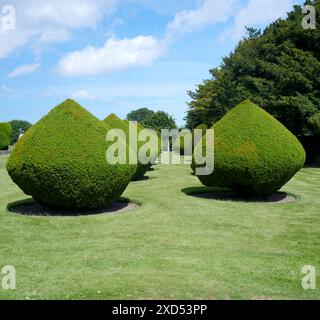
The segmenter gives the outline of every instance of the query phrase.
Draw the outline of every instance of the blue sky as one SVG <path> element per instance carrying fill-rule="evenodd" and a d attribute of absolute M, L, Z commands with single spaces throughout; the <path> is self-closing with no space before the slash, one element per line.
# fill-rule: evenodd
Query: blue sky
<path fill-rule="evenodd" d="M 35 123 L 52 108 L 67 98 L 73 98 L 98 117 L 102 119 L 113 112 L 123 117 L 132 110 L 142 107 L 147 107 L 154 110 L 163 110 L 173 115 L 179 125 L 183 125 L 188 99 L 187 90 L 194 89 L 196 84 L 209 77 L 209 69 L 220 64 L 223 56 L 231 52 L 244 34 L 245 26 L 252 26 L 262 28 L 279 17 L 284 17 L 294 4 L 302 4 L 304 0 L 122 0 L 0 0 L 0 12 L 4 5 L 13 5 L 16 13 L 16 29 L 10 30 L 0 27 L 0 122 L 15 119 L 23 119 Z M 9 14 L 4 10 L 2 19 Z"/>

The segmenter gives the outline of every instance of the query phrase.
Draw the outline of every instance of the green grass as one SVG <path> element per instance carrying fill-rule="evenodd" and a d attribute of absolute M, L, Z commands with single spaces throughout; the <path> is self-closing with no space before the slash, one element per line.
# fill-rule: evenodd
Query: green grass
<path fill-rule="evenodd" d="M 20 216 L 6 211 L 7 204 L 28 198 L 10 181 L 5 169 L 5 158 L 0 157 L 0 268 L 9 264 L 15 266 L 17 273 L 17 290 L 7 291 L 0 288 L 0 299 L 205 299 L 250 299 L 260 297 L 276 299 L 320 299 L 320 281 L 317 281 L 317 290 L 304 291 L 301 286 L 301 268 L 309 263 L 320 270 L 320 169 L 305 168 L 283 189 L 298 196 L 298 201 L 290 204 L 271 204 L 217 201 L 191 197 L 181 191 L 186 188 L 201 186 L 196 177 L 191 176 L 189 166 L 156 166 L 154 171 L 148 173 L 151 179 L 130 184 L 124 196 L 142 203 L 139 209 L 121 214 L 78 217 L 36 217 Z"/>

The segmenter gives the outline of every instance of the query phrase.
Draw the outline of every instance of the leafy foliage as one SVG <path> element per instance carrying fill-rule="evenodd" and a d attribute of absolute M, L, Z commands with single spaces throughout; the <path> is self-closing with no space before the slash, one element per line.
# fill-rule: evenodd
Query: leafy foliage
<path fill-rule="evenodd" d="M 20 131 L 18 130 L 22 129 L 25 133 L 26 132 L 31 128 L 32 124 L 26 121 L 22 120 L 11 120 L 10 123 L 12 127 L 12 134 L 11 141 L 11 145 L 14 145 L 18 140 L 19 134 L 20 136 Z"/>
<path fill-rule="evenodd" d="M 110 128 L 119 129 L 123 130 L 126 135 L 127 143 L 128 145 L 129 143 L 129 122 L 124 120 L 122 120 L 117 116 L 114 114 L 110 114 L 104 121 Z M 152 166 L 151 162 L 145 164 L 140 162 L 141 161 L 137 161 L 138 163 L 135 169 L 135 172 L 132 178 L 132 180 L 140 180 L 150 168 Z M 154 157 L 158 157 L 158 150 L 156 142 L 152 142 L 152 152 L 154 153 Z M 138 141 L 137 150 L 139 153 L 139 149 L 146 143 L 142 142 Z M 139 123 L 138 125 L 138 134 L 144 129 Z M 137 154 L 137 159 L 140 160 L 138 159 L 138 155 Z"/>
<path fill-rule="evenodd" d="M 129 121 L 136 121 L 140 123 L 142 123 L 146 117 L 153 114 L 155 112 L 146 108 L 140 108 L 140 109 L 133 111 L 128 114 L 126 118 Z"/>
<path fill-rule="evenodd" d="M 193 138 L 192 133 L 188 130 L 182 130 L 177 138 L 174 142 L 173 147 L 174 151 L 178 151 L 179 148 L 180 155 L 192 155 L 193 143 Z M 188 153 L 191 152 L 191 154 Z"/>
<path fill-rule="evenodd" d="M 189 105 L 189 109 L 187 117 L 187 126 L 194 129 L 200 122 L 209 125 L 218 121 L 235 105 L 248 98 L 270 113 L 296 135 L 302 135 L 312 133 L 316 134 L 315 128 L 309 120 L 312 116 L 320 111 L 320 29 L 312 30 L 304 30 L 300 24 L 304 16 L 300 6 L 295 6 L 293 11 L 289 13 L 287 19 L 281 19 L 273 23 L 262 33 L 253 29 L 248 29 L 248 36 L 240 42 L 234 52 L 224 58 L 222 67 L 211 69 L 212 79 L 207 80 L 194 91 L 188 93 L 192 99 Z M 320 13 L 320 1 L 310 1 L 308 3 L 313 4 Z"/>
<path fill-rule="evenodd" d="M 171 117 L 168 113 L 161 111 L 159 111 L 155 112 L 146 108 L 143 108 L 133 111 L 127 115 L 127 120 L 131 121 L 135 121 L 139 122 L 142 126 L 146 128 L 153 129 L 159 132 L 162 129 L 173 129 L 177 128 L 175 121 L 172 116 Z"/>
<path fill-rule="evenodd" d="M 272 194 L 277 191 L 295 175 L 302 167 L 305 161 L 305 151 L 295 136 L 291 133 L 280 123 L 269 114 L 254 104 L 248 99 L 234 108 L 229 112 L 218 122 L 212 127 L 215 131 L 215 137 L 214 172 L 209 176 L 197 176 L 203 184 L 207 186 L 214 186 L 231 188 L 238 192 L 254 196 L 267 196 Z M 205 139 L 196 146 L 196 151 L 206 153 L 206 144 Z M 193 170 L 197 165 L 193 161 Z"/>
<path fill-rule="evenodd" d="M 187 155 L 185 156 L 192 155 L 192 153 L 194 148 L 194 144 L 198 143 L 195 140 L 196 138 L 194 134 L 187 130 L 181 130 L 180 134 L 179 135 L 173 145 L 175 152 L 179 149 L 180 155 Z M 206 131 L 208 128 L 205 124 L 201 124 L 194 129 L 201 130 L 202 130 L 202 137 L 206 136 Z M 191 154 L 189 154 L 189 150 L 191 150 Z M 179 142 L 179 147 L 178 145 Z"/>
<path fill-rule="evenodd" d="M 311 117 L 309 119 L 310 126 L 312 127 L 313 131 L 316 135 L 320 135 L 320 112 L 316 113 Z"/>
<path fill-rule="evenodd" d="M 12 128 L 10 124 L 11 123 L 0 123 L 0 150 L 6 150 L 10 144 L 11 137 L 12 133 Z"/>
<path fill-rule="evenodd" d="M 12 179 L 26 194 L 30 195 L 36 200 L 51 206 L 76 209 L 89 208 L 97 208 L 106 206 L 119 197 L 126 188 L 134 172 L 133 167 L 126 165 L 110 165 L 106 160 L 106 151 L 108 146 L 106 140 L 106 133 L 109 128 L 86 110 L 72 100 L 67 100 L 52 110 L 26 133 L 16 144 L 7 162 L 7 170 Z"/>

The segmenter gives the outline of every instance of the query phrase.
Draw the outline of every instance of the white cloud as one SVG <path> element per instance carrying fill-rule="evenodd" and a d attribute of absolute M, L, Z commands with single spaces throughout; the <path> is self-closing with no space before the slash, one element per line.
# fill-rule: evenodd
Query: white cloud
<path fill-rule="evenodd" d="M 9 93 L 14 91 L 14 90 L 4 85 L 0 85 L 0 92 L 5 92 Z"/>
<path fill-rule="evenodd" d="M 136 66 L 146 66 L 151 64 L 163 53 L 165 48 L 159 40 L 151 36 L 138 36 L 131 39 L 123 39 L 119 40 L 113 37 L 109 38 L 103 47 L 97 48 L 98 47 L 89 46 L 82 50 L 68 53 L 59 61 L 57 68 L 57 72 L 64 76 L 85 76 L 106 74 Z"/>
<path fill-rule="evenodd" d="M 198 9 L 180 12 L 176 14 L 174 20 L 168 25 L 166 33 L 166 37 L 169 42 L 178 36 L 182 36 L 184 34 L 188 32 L 193 32 L 201 29 L 206 26 L 215 24 L 227 21 L 233 13 L 233 9 L 238 0 L 205 0 L 204 2 Z"/>
<path fill-rule="evenodd" d="M 16 30 L 0 30 L 0 58 L 7 57 L 18 49 L 26 45 L 30 45 L 34 47 L 39 51 L 41 47 L 44 43 L 53 43 L 65 41 L 69 38 L 69 33 L 76 29 L 94 28 L 105 14 L 111 14 L 115 7 L 117 0 L 70 0 L 66 1 L 60 0 L 48 0 L 44 1 L 40 0 L 11 0 L 10 4 L 14 6 L 16 10 Z M 5 0 L 0 0 L 0 8 L 5 4 Z"/>
<path fill-rule="evenodd" d="M 88 46 L 81 50 L 67 53 L 59 62 L 56 69 L 59 74 L 65 76 L 86 76 L 107 74 L 118 71 L 137 66 L 146 66 L 151 64 L 163 55 L 172 43 L 184 34 L 197 31 L 208 26 L 220 23 L 233 22 L 232 28 L 227 29 L 223 36 L 241 37 L 244 34 L 245 26 L 260 26 L 276 19 L 284 15 L 292 6 L 294 0 L 248 0 L 245 2 L 238 0 L 199 0 L 195 1 L 199 5 L 197 9 L 180 11 L 175 16 L 172 22 L 168 24 L 163 39 L 159 39 L 152 36 L 139 36 L 129 39 L 121 39 L 111 36 L 102 47 L 98 47 Z"/>
<path fill-rule="evenodd" d="M 56 69 L 59 74 L 65 76 L 85 76 L 106 74 L 137 66 L 146 66 L 151 64 L 166 52 L 167 47 L 176 37 L 182 35 L 187 32 L 195 31 L 207 25 L 216 23 L 226 21 L 231 14 L 232 10 L 232 5 L 239 0 L 226 0 L 222 2 L 219 0 L 205 0 L 199 8 L 195 10 L 183 11 L 175 15 L 173 22 L 168 25 L 163 41 L 152 36 L 139 36 L 129 39 L 117 39 L 113 36 L 107 40 L 104 46 L 100 48 L 89 46 L 82 50 L 67 53 L 60 61 Z"/>
<path fill-rule="evenodd" d="M 95 97 L 92 95 L 86 90 L 80 90 L 75 92 L 74 92 L 71 97 L 72 99 L 77 100 L 95 100 Z"/>
<path fill-rule="evenodd" d="M 245 27 L 260 27 L 266 25 L 279 18 L 285 17 L 287 12 L 291 11 L 293 4 L 292 0 L 249 0 L 246 6 L 241 9 L 235 16 L 234 23 L 233 27 L 227 31 L 226 35 L 231 36 L 235 38 L 240 38 L 245 35 Z"/>
<path fill-rule="evenodd" d="M 15 70 L 8 74 L 8 77 L 11 78 L 12 78 L 28 74 L 32 73 L 37 70 L 40 66 L 40 63 L 36 63 L 38 64 L 29 64 L 21 66 L 15 69 Z"/>

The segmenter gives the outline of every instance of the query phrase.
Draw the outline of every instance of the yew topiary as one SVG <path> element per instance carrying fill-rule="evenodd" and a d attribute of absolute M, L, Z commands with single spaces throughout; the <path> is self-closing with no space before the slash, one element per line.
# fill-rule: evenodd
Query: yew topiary
<path fill-rule="evenodd" d="M 215 133 L 214 173 L 206 176 L 198 176 L 199 180 L 206 186 L 214 186 L 231 188 L 237 192 L 252 196 L 262 197 L 270 195 L 278 191 L 285 184 L 303 167 L 306 155 L 304 150 L 298 139 L 279 122 L 269 114 L 250 101 L 246 100 L 234 108 L 213 126 Z M 196 146 L 196 152 L 206 152 L 205 139 Z M 193 169 L 197 168 L 197 164 L 193 162 Z"/>
<path fill-rule="evenodd" d="M 132 178 L 133 181 L 140 180 L 152 166 L 152 162 L 157 158 L 158 154 L 157 142 L 155 141 L 151 141 L 152 146 L 152 150 L 151 151 L 153 155 L 152 157 L 152 161 L 147 163 L 141 163 L 137 157 L 137 165 L 136 170 Z M 112 128 L 116 129 L 120 129 L 123 130 L 126 135 L 127 141 L 128 144 L 129 142 L 129 123 L 127 120 L 123 120 L 114 114 L 111 114 L 103 121 L 107 124 Z M 138 134 L 143 130 L 145 129 L 141 124 L 137 123 L 137 132 Z M 137 146 L 137 151 L 146 143 L 138 141 Z"/>
<path fill-rule="evenodd" d="M 10 124 L 11 123 L 0 123 L 0 150 L 7 150 L 10 144 L 12 132 L 12 128 Z"/>
<path fill-rule="evenodd" d="M 35 200 L 50 206 L 61 208 L 80 209 L 92 209 L 105 207 L 120 196 L 126 188 L 134 172 L 134 167 L 127 165 L 112 165 L 107 162 L 106 157 L 107 144 L 106 137 L 108 126 L 100 121 L 74 101 L 68 100 L 55 108 L 30 129 L 16 144 L 7 162 L 7 170 L 13 181 L 27 194 L 32 196 Z"/>

